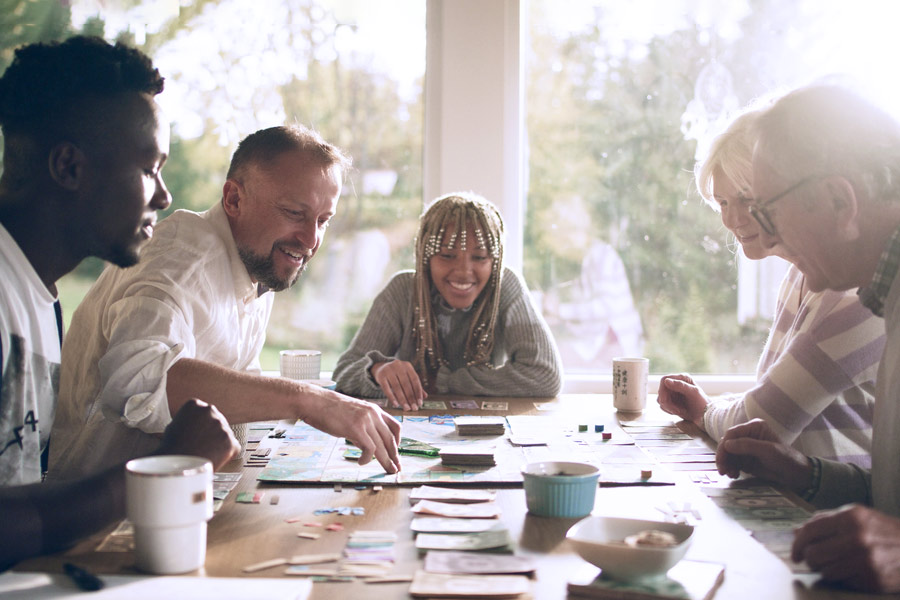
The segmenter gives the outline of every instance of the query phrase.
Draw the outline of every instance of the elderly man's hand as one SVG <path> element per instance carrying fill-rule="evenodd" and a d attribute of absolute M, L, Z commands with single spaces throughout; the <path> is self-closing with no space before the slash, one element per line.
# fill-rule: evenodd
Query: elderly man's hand
<path fill-rule="evenodd" d="M 797 530 L 792 550 L 792 558 L 796 561 L 805 560 L 811 568 L 821 573 L 824 581 L 837 583 L 868 592 L 900 592 L 900 520 L 865 506 L 853 504 L 831 511 L 818 513 Z"/>
<path fill-rule="evenodd" d="M 716 460 L 719 473 L 734 478 L 740 477 L 741 471 L 780 484 L 796 493 L 800 493 L 809 487 L 812 477 L 812 466 L 808 458 L 798 451 L 782 443 L 762 419 L 755 419 L 730 428 L 720 441 L 717 449 Z"/>
<path fill-rule="evenodd" d="M 238 454 L 240 448 L 226 420 L 216 407 L 196 399 L 190 399 L 180 408 L 163 434 L 162 441 L 155 454 L 176 454 L 191 455 L 209 459 L 213 463 L 214 471 Z"/>
<path fill-rule="evenodd" d="M 657 400 L 659 405 L 664 411 L 696 424 L 702 428 L 704 413 L 709 402 L 708 398 L 701 388 L 697 386 L 689 375 L 683 373 L 663 377 L 660 381 Z"/>
<path fill-rule="evenodd" d="M 370 369 L 372 376 L 384 392 L 391 406 L 408 411 L 418 410 L 427 396 L 420 379 L 412 364 L 408 361 L 395 360 L 374 364 Z"/>
<path fill-rule="evenodd" d="M 322 431 L 338 437 L 349 439 L 363 451 L 358 464 L 366 464 L 374 457 L 388 473 L 397 473 L 400 468 L 398 448 L 400 437 L 400 423 L 379 407 L 369 402 L 352 398 L 343 394 L 319 388 L 311 391 L 303 418 L 305 422 Z"/>

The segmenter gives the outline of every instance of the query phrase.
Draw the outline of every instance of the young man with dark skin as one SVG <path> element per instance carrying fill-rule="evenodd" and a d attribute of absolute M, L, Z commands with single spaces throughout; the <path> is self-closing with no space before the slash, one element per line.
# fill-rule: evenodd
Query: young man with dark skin
<path fill-rule="evenodd" d="M 77 37 L 60 44 L 35 44 L 18 49 L 13 62 L 0 79 L 0 124 L 4 137 L 4 161 L 0 189 L 0 366 L 0 540 L 0 570 L 24 558 L 61 549 L 124 516 L 124 466 L 119 464 L 89 477 L 56 484 L 41 484 L 41 455 L 45 451 L 56 408 L 62 327 L 55 282 L 89 256 L 97 256 L 121 266 L 136 264 L 141 246 L 152 236 L 157 211 L 168 207 L 171 201 L 160 174 L 168 153 L 168 126 L 153 98 L 163 89 L 163 80 L 146 56 L 133 49 L 94 38 Z M 209 404 L 193 399 L 186 401 L 162 436 L 155 453 L 205 456 L 217 468 L 233 456 L 238 447 L 221 414 Z"/>

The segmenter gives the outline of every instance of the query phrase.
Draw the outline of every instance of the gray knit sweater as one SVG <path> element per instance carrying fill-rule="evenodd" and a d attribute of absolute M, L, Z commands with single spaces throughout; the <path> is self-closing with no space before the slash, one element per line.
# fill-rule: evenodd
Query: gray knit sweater
<path fill-rule="evenodd" d="M 439 393 L 462 395 L 549 397 L 558 394 L 562 385 L 561 362 L 555 342 L 544 319 L 535 309 L 522 279 L 506 267 L 502 273 L 500 303 L 493 352 L 493 369 L 482 366 L 466 367 L 463 361 L 465 344 L 471 322 L 471 312 L 449 308 L 437 294 L 433 306 L 444 356 L 450 365 L 441 367 L 437 373 L 436 386 Z M 402 271 L 394 275 L 383 291 L 376 297 L 364 322 L 339 360 L 333 376 L 339 390 L 348 394 L 371 398 L 384 398 L 383 391 L 370 376 L 369 369 L 374 363 L 398 359 L 413 362 L 415 355 L 413 332 L 414 271 Z"/>

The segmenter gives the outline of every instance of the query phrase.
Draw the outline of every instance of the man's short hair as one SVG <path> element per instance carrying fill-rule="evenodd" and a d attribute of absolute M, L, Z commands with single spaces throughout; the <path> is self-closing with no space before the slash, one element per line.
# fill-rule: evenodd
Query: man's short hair
<path fill-rule="evenodd" d="M 264 168 L 284 152 L 299 151 L 307 155 L 312 161 L 321 165 L 324 170 L 337 166 L 343 178 L 352 165 L 352 159 L 336 146 L 325 141 L 318 132 L 298 124 L 272 127 L 260 130 L 248 136 L 241 141 L 233 155 L 227 175 L 228 179 L 240 179 L 245 169 L 250 165 L 256 165 Z"/>
<path fill-rule="evenodd" d="M 135 92 L 156 95 L 163 90 L 164 80 L 147 56 L 138 50 L 119 43 L 112 45 L 98 37 L 76 36 L 62 42 L 40 43 L 27 45 L 16 50 L 14 60 L 0 79 L 0 126 L 6 136 L 22 135 L 41 136 L 56 130 L 65 129 L 70 119 L 79 119 L 78 106 L 92 97 L 111 97 L 124 92 Z"/>
<path fill-rule="evenodd" d="M 831 84 L 815 84 L 789 92 L 760 116 L 756 128 L 759 136 L 755 153 L 782 178 L 792 182 L 811 175 L 842 175 L 871 198 L 876 199 L 896 196 L 900 179 L 900 123 L 892 116 L 862 96 L 844 86 Z"/>

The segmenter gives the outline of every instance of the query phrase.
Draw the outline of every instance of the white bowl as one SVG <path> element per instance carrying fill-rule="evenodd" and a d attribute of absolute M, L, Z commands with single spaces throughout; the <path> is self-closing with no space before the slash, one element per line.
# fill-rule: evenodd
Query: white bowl
<path fill-rule="evenodd" d="M 634 519 L 594 516 L 582 520 L 569 529 L 566 536 L 581 557 L 601 569 L 604 576 L 621 580 L 629 580 L 646 577 L 663 575 L 684 556 L 690 544 L 694 528 L 690 525 Z M 672 547 L 630 546 L 624 543 L 624 538 L 646 530 L 658 530 L 671 533 L 678 543 Z"/>

